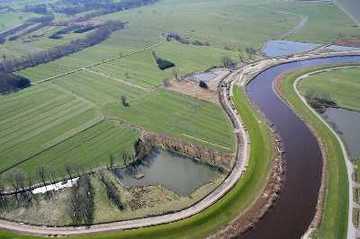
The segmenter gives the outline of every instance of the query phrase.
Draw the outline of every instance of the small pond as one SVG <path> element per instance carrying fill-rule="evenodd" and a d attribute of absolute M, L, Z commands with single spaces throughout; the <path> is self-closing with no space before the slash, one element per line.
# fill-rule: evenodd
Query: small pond
<path fill-rule="evenodd" d="M 339 133 L 347 147 L 350 155 L 352 158 L 356 158 L 360 156 L 360 112 L 352 111 L 339 108 L 330 108 L 322 115 L 333 127 Z"/>
<path fill-rule="evenodd" d="M 218 175 L 218 170 L 214 169 L 207 165 L 199 163 L 189 158 L 184 157 L 177 154 L 166 151 L 154 150 L 151 154 L 144 159 L 136 168 L 130 167 L 126 169 L 116 169 L 115 172 L 120 181 L 125 187 L 138 186 L 162 185 L 168 189 L 177 193 L 183 196 L 188 196 L 195 190 L 201 186 L 210 182 Z"/>
<path fill-rule="evenodd" d="M 265 43 L 265 45 L 262 50 L 265 55 L 269 57 L 275 57 L 286 56 L 298 53 L 300 53 L 312 50 L 320 46 L 319 44 L 306 43 L 300 42 L 281 40 L 273 40 Z"/>

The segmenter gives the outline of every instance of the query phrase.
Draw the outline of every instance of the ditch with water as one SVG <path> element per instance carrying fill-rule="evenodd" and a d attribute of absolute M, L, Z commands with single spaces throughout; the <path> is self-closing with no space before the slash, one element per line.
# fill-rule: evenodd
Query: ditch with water
<path fill-rule="evenodd" d="M 340 108 L 328 108 L 322 115 L 325 120 L 330 123 L 330 124 L 340 136 L 344 142 L 347 148 L 347 150 L 351 158 L 357 160 L 360 156 L 360 112 L 348 110 Z"/>

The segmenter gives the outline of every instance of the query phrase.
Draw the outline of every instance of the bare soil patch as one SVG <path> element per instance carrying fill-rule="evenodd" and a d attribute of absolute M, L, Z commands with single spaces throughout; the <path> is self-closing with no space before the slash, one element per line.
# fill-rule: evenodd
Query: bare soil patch
<path fill-rule="evenodd" d="M 218 100 L 218 96 L 216 90 L 212 90 L 211 88 L 207 89 L 201 88 L 197 82 L 187 81 L 188 80 L 183 80 L 181 81 L 170 81 L 170 86 L 166 87 L 167 89 L 187 95 L 191 96 L 195 98 L 203 100 L 214 103 L 219 104 Z"/>

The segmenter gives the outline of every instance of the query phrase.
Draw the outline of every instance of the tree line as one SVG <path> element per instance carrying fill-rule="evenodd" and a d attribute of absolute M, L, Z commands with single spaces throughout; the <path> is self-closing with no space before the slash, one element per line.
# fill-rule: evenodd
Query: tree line
<path fill-rule="evenodd" d="M 76 186 L 72 188 L 71 196 L 70 201 L 70 216 L 74 225 L 82 225 L 80 224 L 90 225 L 93 223 L 94 217 L 94 190 L 91 184 L 90 176 L 86 175 L 85 176 L 81 176 Z"/>
<path fill-rule="evenodd" d="M 33 67 L 42 64 L 50 62 L 63 57 L 80 51 L 86 48 L 93 46 L 102 42 L 111 36 L 112 32 L 125 28 L 126 23 L 119 21 L 109 21 L 94 31 L 87 34 L 85 38 L 73 40 L 69 43 L 54 47 L 47 50 L 31 54 L 19 58 L 15 58 L 7 59 L 5 56 L 0 64 L 0 72 L 9 73 L 21 70 L 29 67 Z"/>
<path fill-rule="evenodd" d="M 31 81 L 28 79 L 24 77 L 18 75 L 10 74 L 6 74 L 0 73 L 0 94 L 6 94 L 20 90 L 30 86 L 31 85 Z"/>

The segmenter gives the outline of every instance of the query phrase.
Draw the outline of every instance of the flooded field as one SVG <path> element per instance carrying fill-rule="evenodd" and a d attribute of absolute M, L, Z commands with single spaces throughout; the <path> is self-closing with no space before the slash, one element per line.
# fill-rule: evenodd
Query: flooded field
<path fill-rule="evenodd" d="M 360 155 L 360 112 L 346 110 L 344 109 L 329 108 L 323 115 L 323 116 L 333 127 L 339 134 L 347 147 L 349 153 L 352 158 L 358 158 Z"/>
<path fill-rule="evenodd" d="M 266 42 L 266 43 L 262 50 L 263 54 L 268 57 L 276 57 L 289 56 L 295 54 L 302 53 L 313 50 L 319 47 L 321 47 L 321 44 L 306 43 L 293 41 L 279 40 L 274 40 Z M 344 51 L 357 50 L 360 48 L 342 46 L 336 45 L 331 45 L 326 47 L 325 46 L 324 50 L 335 51 Z"/>
<path fill-rule="evenodd" d="M 156 150 L 142 161 L 142 163 L 134 168 L 130 167 L 126 169 L 117 169 L 115 172 L 121 183 L 126 187 L 137 186 L 162 185 L 168 189 L 177 193 L 183 196 L 188 196 L 195 190 L 203 185 L 212 181 L 218 174 L 218 170 L 212 168 L 204 164 L 199 163 L 191 159 L 166 151 L 162 151 Z"/>
<path fill-rule="evenodd" d="M 312 50 L 315 48 L 319 47 L 321 45 L 315 44 L 290 41 L 282 40 L 272 40 L 274 41 L 269 41 L 267 42 L 262 50 L 265 55 L 269 57 L 275 57 L 286 56 L 298 53 L 300 53 Z"/>

